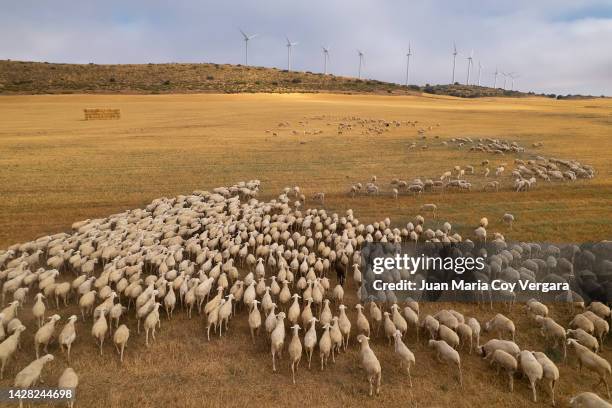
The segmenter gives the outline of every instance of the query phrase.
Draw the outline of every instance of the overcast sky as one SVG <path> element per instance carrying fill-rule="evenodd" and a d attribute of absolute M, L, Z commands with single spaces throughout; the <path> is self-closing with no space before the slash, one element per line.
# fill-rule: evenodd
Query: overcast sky
<path fill-rule="evenodd" d="M 537 0 L 485 1 L 434 0 L 420 1 L 399 0 L 295 1 L 286 0 L 174 1 L 141 0 L 65 1 L 0 0 L 0 59 L 87 63 L 203 62 L 244 63 L 244 46 L 239 29 L 260 35 L 249 44 L 249 64 L 285 68 L 287 63 L 286 36 L 299 43 L 294 49 L 292 66 L 298 70 L 323 71 L 322 44 L 330 47 L 330 72 L 356 77 L 358 66 L 357 48 L 365 53 L 364 77 L 404 83 L 408 42 L 412 47 L 410 83 L 450 83 L 452 71 L 452 47 L 455 40 L 458 49 L 456 81 L 466 82 L 467 56 L 474 49 L 473 79 L 477 80 L 478 62 L 483 65 L 481 80 L 484 85 L 492 85 L 494 69 L 519 75 L 514 86 L 519 89 L 558 93 L 612 94 L 612 0 Z"/>

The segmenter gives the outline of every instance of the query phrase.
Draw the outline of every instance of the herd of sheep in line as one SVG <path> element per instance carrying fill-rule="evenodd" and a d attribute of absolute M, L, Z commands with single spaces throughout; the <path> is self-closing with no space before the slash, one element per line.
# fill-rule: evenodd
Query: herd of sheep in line
<path fill-rule="evenodd" d="M 498 191 L 504 182 L 502 178 L 509 166 L 508 161 L 501 161 L 491 168 L 491 161 L 487 159 L 480 163 L 482 170 L 478 172 L 475 165 L 456 166 L 452 169 L 444 172 L 439 176 L 429 178 L 417 177 L 412 180 L 392 178 L 390 194 L 396 199 L 403 191 L 414 194 L 437 191 L 443 192 L 450 189 L 468 191 L 475 188 L 474 182 L 467 178 L 479 175 L 485 180 L 480 183 L 480 188 L 485 191 Z M 510 188 L 517 192 L 523 192 L 535 188 L 538 179 L 548 182 L 555 181 L 574 181 L 578 179 L 592 179 L 595 175 L 594 167 L 576 161 L 536 155 L 529 159 L 514 158 L 515 167 L 510 174 Z M 407 148 L 424 150 L 438 146 L 447 147 L 452 146 L 458 149 L 466 149 L 471 152 L 477 152 L 498 155 L 525 153 L 526 149 L 517 142 L 491 138 L 456 137 L 441 141 L 439 136 L 430 137 L 435 143 L 426 143 L 427 138 L 426 134 L 441 125 L 437 122 L 435 125 L 417 128 L 418 140 L 410 143 Z M 354 116 L 340 118 L 336 125 L 338 136 L 361 128 L 363 135 L 375 135 L 405 126 L 416 128 L 419 121 L 405 121 L 361 118 Z M 360 182 L 350 185 L 349 194 L 353 197 L 358 194 L 377 195 L 381 189 L 374 176 L 371 181 L 364 184 Z M 324 120 L 326 116 L 316 116 L 296 122 L 298 127 L 306 127 L 310 120 Z M 300 131 L 293 129 L 291 134 L 317 135 L 323 133 L 320 129 Z M 289 122 L 282 122 L 277 125 L 279 129 L 292 127 Z M 543 142 L 534 142 L 531 147 L 536 148 L 543 146 Z M 266 132 L 278 136 L 277 132 L 266 130 Z M 487 181 L 490 176 L 493 180 Z"/>
<path fill-rule="evenodd" d="M 62 318 L 58 313 L 45 318 L 53 303 L 59 311 L 75 298 L 83 321 L 93 318 L 91 333 L 102 355 L 106 338 L 111 336 L 121 361 L 132 330 L 120 322 L 133 310 L 139 334 L 142 323 L 147 347 L 161 325 L 161 307 L 170 320 L 177 305 L 182 305 L 191 319 L 193 309 L 205 315 L 205 336 L 209 341 L 211 329 L 221 337 L 241 307 L 245 307 L 253 341 L 263 332 L 270 347 L 273 372 L 285 348 L 289 355 L 293 382 L 304 352 L 310 369 L 313 354 L 318 347 L 321 371 L 350 345 L 351 334 L 358 336 L 360 363 L 366 373 L 370 395 L 381 390 L 382 367 L 369 341 L 380 330 L 394 347 L 399 364 L 406 367 L 408 382 L 412 387 L 411 369 L 418 361 L 403 339 L 411 332 L 425 331 L 437 359 L 455 365 L 463 385 L 460 349 L 475 351 L 507 373 L 512 391 L 514 374 L 520 371 L 529 382 L 536 402 L 536 382 L 544 381 L 554 405 L 554 388 L 559 376 L 558 366 L 544 353 L 522 349 L 515 342 L 515 325 L 502 313 L 483 323 L 483 331 L 497 333 L 498 337 L 480 345 L 481 323 L 473 317 L 467 318 L 452 309 L 422 316 L 418 301 L 406 301 L 404 307 L 392 302 L 393 292 L 388 293 L 384 303 L 365 298 L 361 289 L 363 267 L 360 249 L 365 242 L 414 242 L 471 243 L 475 254 L 487 237 L 487 218 L 483 218 L 474 233 L 474 240 L 461 237 L 448 222 L 436 231 L 426 227 L 422 215 L 403 228 L 392 228 L 389 219 L 369 224 L 360 223 L 350 209 L 343 217 L 323 210 L 291 208 L 291 198 L 300 196 L 300 188 L 286 189 L 275 199 L 260 202 L 257 198 L 260 183 L 256 180 L 172 198 L 157 198 L 145 208 L 130 210 L 104 218 L 73 223 L 72 232 L 47 236 L 0 251 L 0 278 L 3 304 L 9 295 L 14 300 L 0 312 L 0 379 L 4 374 L 8 361 L 19 346 L 25 326 L 18 318 L 18 311 L 33 298 L 32 313 L 36 320 L 34 343 L 36 359 L 16 374 L 13 387 L 26 389 L 38 385 L 44 365 L 55 358 L 46 350 L 56 340 L 69 362 L 71 345 L 76 341 L 76 315 L 70 315 L 56 337 L 56 326 Z M 578 365 L 594 372 L 610 398 L 608 383 L 610 364 L 598 354 L 609 331 L 610 308 L 597 300 L 570 321 L 568 330 L 548 316 L 548 307 L 533 299 L 525 307 L 542 334 L 555 346 L 560 344 L 574 351 Z M 612 265 L 596 263 L 594 251 L 609 249 L 605 241 L 591 251 L 573 245 L 570 252 L 539 248 L 537 244 L 507 244 L 502 234 L 494 233 L 495 253 L 489 253 L 488 278 L 499 275 L 507 279 L 517 276 L 564 279 L 574 276 L 573 263 L 595 270 Z M 351 282 L 357 286 L 356 321 L 348 318 L 344 301 L 345 278 L 352 267 Z M 571 399 L 572 406 L 611 406 L 594 393 L 584 392 Z M 79 376 L 68 367 L 58 381 L 61 388 L 77 388 Z M 586 308 L 579 292 L 561 293 L 573 307 Z M 583 274 L 594 285 L 602 284 L 595 273 Z M 338 282 L 333 286 L 329 276 L 335 272 Z M 288 340 L 285 319 L 289 322 L 291 335 Z M 508 223 L 515 218 L 506 213 Z"/>

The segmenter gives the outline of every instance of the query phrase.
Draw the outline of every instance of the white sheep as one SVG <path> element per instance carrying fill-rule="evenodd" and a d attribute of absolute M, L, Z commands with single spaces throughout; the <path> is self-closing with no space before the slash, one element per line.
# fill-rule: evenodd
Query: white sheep
<path fill-rule="evenodd" d="M 44 317 L 46 309 L 45 305 L 43 301 L 45 297 L 42 292 L 35 295 L 36 300 L 32 308 L 32 313 L 33 317 L 37 319 L 39 329 L 44 323 Z"/>
<path fill-rule="evenodd" d="M 320 338 L 318 343 L 320 353 L 321 365 L 321 370 L 322 372 L 327 365 L 328 359 L 332 349 L 332 342 L 330 334 L 330 325 L 331 324 L 327 323 L 323 325 L 323 333 Z"/>
<path fill-rule="evenodd" d="M 603 383 L 605 385 L 608 398 L 610 398 L 610 393 L 607 378 L 612 372 L 612 369 L 609 362 L 579 343 L 574 339 L 568 339 L 567 344 L 569 348 L 574 350 L 577 356 L 578 364 L 580 369 L 584 366 L 588 369 L 595 372 L 599 377 L 599 381 L 596 386 Z"/>
<path fill-rule="evenodd" d="M 271 339 L 271 351 L 273 363 L 273 371 L 276 372 L 275 362 L 275 358 L 278 353 L 279 358 L 281 358 L 285 337 L 285 330 L 284 323 L 285 313 L 281 311 L 276 317 L 277 323 L 275 329 L 272 331 L 270 339 Z"/>
<path fill-rule="evenodd" d="M 25 326 L 21 325 L 16 327 L 13 333 L 3 341 L 0 345 L 0 358 L 1 362 L 0 373 L 0 380 L 3 379 L 3 375 L 5 367 L 7 362 L 11 357 L 17 349 L 19 342 L 21 334 L 24 330 L 26 330 Z"/>
<path fill-rule="evenodd" d="M 56 314 L 50 317 L 49 316 L 49 321 L 42 326 L 36 333 L 34 339 L 36 356 L 39 358 L 39 348 L 43 344 L 45 353 L 47 352 L 48 345 L 53 337 L 53 333 L 55 329 L 55 325 L 58 320 L 60 320 L 60 316 Z"/>
<path fill-rule="evenodd" d="M 414 355 L 410 349 L 403 343 L 402 339 L 402 335 L 401 331 L 397 330 L 394 336 L 395 340 L 395 352 L 399 355 L 400 361 L 400 368 L 405 364 L 406 366 L 410 387 L 412 387 L 412 383 L 410 370 L 411 366 L 415 366 L 415 359 Z"/>
<path fill-rule="evenodd" d="M 357 336 L 357 340 L 360 344 L 359 360 L 362 367 L 366 372 L 369 385 L 369 395 L 372 396 L 374 383 L 376 383 L 376 394 L 379 395 L 381 382 L 381 366 L 379 361 L 369 345 L 369 338 L 361 334 Z"/>
<path fill-rule="evenodd" d="M 609 403 L 600 397 L 596 394 L 591 392 L 583 392 L 571 398 L 569 402 L 571 408 L 612 408 L 612 404 Z"/>
<path fill-rule="evenodd" d="M 78 375 L 76 373 L 71 367 L 67 367 L 63 372 L 58 380 L 58 388 L 63 389 L 70 389 L 72 392 L 72 397 L 69 403 L 70 408 L 72 408 L 74 404 L 76 397 L 76 388 L 78 387 L 79 381 Z"/>
<path fill-rule="evenodd" d="M 526 350 L 524 350 L 519 353 L 519 362 L 521 370 L 529 380 L 531 386 L 533 397 L 533 402 L 537 402 L 536 387 L 536 381 L 542 380 L 543 376 L 543 368 L 542 366 L 531 352 Z"/>
<path fill-rule="evenodd" d="M 306 333 L 304 337 L 304 345 L 306 353 L 308 357 L 308 368 L 311 369 L 311 361 L 315 345 L 317 344 L 316 322 L 319 321 L 313 316 L 310 321 L 310 328 Z"/>
<path fill-rule="evenodd" d="M 509 378 L 509 384 L 510 392 L 513 392 L 513 384 L 514 374 L 517 370 L 518 365 L 517 361 L 515 357 L 501 349 L 497 349 L 491 354 L 490 361 L 490 365 L 496 365 L 498 374 L 501 367 L 505 371 Z"/>
<path fill-rule="evenodd" d="M 440 362 L 444 361 L 456 365 L 458 369 L 459 379 L 460 386 L 463 387 L 462 376 L 461 364 L 461 360 L 458 352 L 443 340 L 433 340 L 433 339 L 428 342 L 429 347 L 434 349 L 436 353 L 436 359 Z"/>
<path fill-rule="evenodd" d="M 70 361 L 70 356 L 71 346 L 76 338 L 75 322 L 79 318 L 75 315 L 71 315 L 68 319 L 68 321 L 62 329 L 58 337 L 58 342 L 61 350 L 64 351 L 64 347 L 66 348 L 68 361 Z"/>
<path fill-rule="evenodd" d="M 148 339 L 149 337 L 149 331 L 151 330 L 152 339 L 155 340 L 155 335 L 156 327 L 160 324 L 159 307 L 162 305 L 158 302 L 156 302 L 153 307 L 153 310 L 147 315 L 143 324 L 145 331 L 145 343 L 148 348 L 149 344 Z"/>
<path fill-rule="evenodd" d="M 346 352 L 347 347 L 348 347 L 351 329 L 351 324 L 349 319 L 346 314 L 346 307 L 343 303 L 338 306 L 340 312 L 338 320 L 339 328 L 342 334 L 343 338 L 343 347 Z"/>
<path fill-rule="evenodd" d="M 543 369 L 543 378 L 548 385 L 548 391 L 551 396 L 552 401 L 552 405 L 555 406 L 555 386 L 559 378 L 559 371 L 557 367 L 548 357 L 545 353 L 539 352 L 533 352 L 534 356 L 541 365 Z"/>
<path fill-rule="evenodd" d="M 42 383 L 42 370 L 46 364 L 54 360 L 54 356 L 50 354 L 47 354 L 33 361 L 18 373 L 15 378 L 13 385 L 15 388 L 22 389 L 27 389 L 31 387 L 36 386 L 39 381 Z"/>
<path fill-rule="evenodd" d="M 293 331 L 293 336 L 289 345 L 288 351 L 291 365 L 292 375 L 293 384 L 296 384 L 295 377 L 295 373 L 298 369 L 302 354 L 302 345 L 300 340 L 299 335 L 300 326 L 296 324 L 291 327 Z"/>
<path fill-rule="evenodd" d="M 114 333 L 113 340 L 117 351 L 120 356 L 120 362 L 123 362 L 124 348 L 125 350 L 130 333 L 128 328 L 125 324 L 121 324 Z"/>
<path fill-rule="evenodd" d="M 99 344 L 100 355 L 102 355 L 102 349 L 103 345 L 108 329 L 108 324 L 106 320 L 106 313 L 107 313 L 105 309 L 101 309 L 99 312 L 99 315 L 92 327 L 91 334 L 96 339 Z"/>
<path fill-rule="evenodd" d="M 485 324 L 484 328 L 485 332 L 496 332 L 499 338 L 502 339 L 504 334 L 510 334 L 513 342 L 515 338 L 515 326 L 512 320 L 508 318 L 502 314 L 498 314 L 487 322 Z"/>
<path fill-rule="evenodd" d="M 255 335 L 258 334 L 262 323 L 261 315 L 256 305 L 260 302 L 254 299 L 255 300 L 251 300 L 252 308 L 249 314 L 248 321 L 251 335 L 253 344 L 255 342 Z"/>

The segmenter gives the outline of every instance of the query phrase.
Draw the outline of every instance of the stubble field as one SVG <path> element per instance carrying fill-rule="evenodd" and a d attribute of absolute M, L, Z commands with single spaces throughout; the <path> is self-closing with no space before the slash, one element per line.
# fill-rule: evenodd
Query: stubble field
<path fill-rule="evenodd" d="M 447 97 L 402 97 L 330 95 L 248 95 L 7 96 L 0 98 L 0 248 L 66 229 L 76 220 L 105 216 L 128 208 L 141 207 L 156 197 L 177 195 L 255 178 L 262 180 L 264 198 L 276 196 L 284 186 L 300 185 L 308 197 L 319 190 L 326 193 L 325 208 L 339 212 L 351 207 L 362 222 L 390 217 L 397 226 L 412 220 L 423 203 L 437 203 L 440 220 L 449 220 L 460 233 L 470 236 L 481 216 L 489 217 L 491 231 L 502 231 L 508 238 L 557 242 L 579 242 L 610 239 L 612 234 L 612 103 L 609 99 L 562 101 L 543 99 L 498 99 L 460 100 Z M 157 342 L 146 350 L 143 337 L 133 332 L 122 367 L 109 343 L 100 357 L 90 332 L 91 322 L 78 323 L 72 365 L 81 377 L 78 405 L 115 407 L 291 405 L 438 406 L 532 406 L 526 380 L 516 381 L 514 394 L 507 393 L 506 383 L 474 355 L 464 357 L 464 389 L 460 391 L 452 369 L 437 362 L 423 344 L 417 345 L 412 335 L 406 341 L 418 357 L 411 390 L 386 341 L 378 338 L 373 344 L 383 366 L 382 396 L 368 399 L 366 379 L 358 367 L 356 347 L 339 357 L 336 364 L 321 374 L 315 361 L 311 373 L 301 365 L 297 386 L 292 386 L 287 359 L 282 361 L 280 372 L 272 375 L 269 350 L 262 336 L 254 347 L 249 338 L 244 310 L 232 321 L 229 336 L 209 343 L 204 339 L 202 318 L 187 319 L 182 312 L 171 322 L 163 319 Z M 536 189 L 522 194 L 511 191 L 507 173 L 501 192 L 481 192 L 482 175 L 473 176 L 474 192 L 427 193 L 417 197 L 403 192 L 396 201 L 389 195 L 391 178 L 433 178 L 457 165 L 478 165 L 486 158 L 497 164 L 505 161 L 512 170 L 514 157 L 527 159 L 536 154 L 571 159 L 594 166 L 597 177 L 587 181 L 552 183 L 538 182 Z M 463 136 L 516 140 L 528 149 L 526 154 L 495 156 L 440 145 L 440 141 Z M 569 395 L 592 389 L 595 378 L 590 374 L 581 376 L 570 359 L 571 366 L 560 364 L 559 402 L 565 406 Z M 404 125 L 374 135 L 357 126 L 338 135 L 338 123 L 351 123 L 351 118 L 417 122 L 416 126 Z M 540 350 L 545 347 L 521 307 L 508 314 L 517 324 L 519 345 Z M 27 335 L 1 386 L 8 387 L 17 371 L 33 358 L 32 341 L 34 322 L 26 318 Z M 82 109 L 92 107 L 121 108 L 122 119 L 115 121 L 84 121 Z M 348 196 L 351 184 L 367 181 L 376 174 L 383 191 L 378 197 Z M 54 381 L 67 363 L 55 344 L 50 351 L 58 356 L 44 376 Z M 503 310 L 477 310 L 473 305 L 454 305 L 458 311 L 484 320 Z M 571 316 L 561 307 L 553 309 L 555 319 L 566 326 Z M 499 219 L 507 211 L 517 216 L 512 232 Z M 418 140 L 418 128 L 425 128 L 426 141 Z M 426 312 L 438 310 L 442 305 L 423 305 Z M 410 148 L 411 143 L 428 144 L 428 149 Z M 542 389 L 539 394 L 546 405 L 549 401 Z M 543 142 L 543 147 L 531 148 L 533 142 Z M 603 355 L 610 361 L 612 354 L 607 349 Z M 354 321 L 355 311 L 351 308 L 348 316 Z M 136 327 L 132 316 L 128 325 Z"/>

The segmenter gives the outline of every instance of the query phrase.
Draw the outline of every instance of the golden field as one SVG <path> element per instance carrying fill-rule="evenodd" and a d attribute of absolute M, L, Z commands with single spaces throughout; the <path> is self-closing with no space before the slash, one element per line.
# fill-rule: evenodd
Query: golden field
<path fill-rule="evenodd" d="M 373 220 L 388 216 L 398 223 L 414 218 L 423 202 L 436 202 L 440 208 L 440 218 L 449 220 L 458 228 L 471 228 L 482 215 L 496 222 L 506 210 L 518 217 L 513 238 L 563 242 L 608 239 L 612 230 L 612 101 L 608 99 L 561 101 L 539 98 L 465 100 L 439 96 L 421 97 L 348 96 L 315 94 L 249 95 L 53 96 L 7 96 L 0 98 L 0 194 L 2 198 L 0 217 L 0 247 L 67 228 L 76 220 L 102 216 L 148 203 L 151 199 L 225 185 L 240 180 L 258 178 L 263 182 L 264 196 L 275 196 L 283 186 L 301 185 L 306 193 L 326 192 L 326 206 L 335 211 L 352 207 L 361 218 Z M 367 181 L 375 173 L 385 192 L 392 178 L 436 177 L 456 165 L 478 164 L 484 159 L 511 164 L 514 156 L 489 156 L 451 148 L 409 149 L 409 144 L 417 139 L 417 128 L 432 126 L 429 138 L 438 134 L 443 140 L 458 136 L 493 137 L 519 141 L 531 153 L 576 160 L 594 166 L 598 174 L 593 180 L 570 183 L 539 183 L 536 189 L 525 194 L 510 192 L 424 195 L 416 199 L 404 194 L 396 202 L 388 197 L 350 199 L 347 193 L 352 183 Z M 416 128 L 404 126 L 379 135 L 364 135 L 358 130 L 337 135 L 337 121 L 348 116 L 376 119 L 420 121 Z M 121 108 L 121 120 L 83 121 L 83 108 Z M 291 130 L 323 130 L 319 135 L 293 135 Z M 543 147 L 531 149 L 531 142 L 542 141 Z M 278 127 L 279 122 L 290 122 L 290 127 Z M 307 119 L 324 115 L 324 119 Z"/>
<path fill-rule="evenodd" d="M 361 221 L 373 221 L 389 216 L 395 225 L 412 220 L 423 203 L 438 203 L 440 221 L 448 220 L 465 236 L 469 236 L 482 215 L 490 218 L 490 231 L 501 231 L 510 239 L 579 242 L 612 238 L 612 101 L 608 99 L 561 101 L 540 98 L 463 100 L 440 96 L 362 96 L 311 94 L 255 94 L 251 95 L 105 95 L 0 96 L 0 249 L 48 233 L 67 230 L 75 220 L 104 216 L 128 208 L 143 206 L 155 197 L 178 195 L 258 177 L 263 183 L 262 197 L 272 198 L 285 186 L 300 185 L 308 196 L 317 191 L 326 192 L 325 207 L 335 212 L 353 208 Z M 463 354 L 464 390 L 460 390 L 452 368 L 437 363 L 430 352 L 411 335 L 405 340 L 417 357 L 412 390 L 385 340 L 377 339 L 372 345 L 383 365 L 381 396 L 368 399 L 366 378 L 358 366 L 355 344 L 322 374 L 315 353 L 312 372 L 307 371 L 304 357 L 294 387 L 287 359 L 282 360 L 280 372 L 272 375 L 270 354 L 263 336 L 252 346 L 244 310 L 231 323 L 228 338 L 205 341 L 202 317 L 188 320 L 183 312 L 170 322 L 164 318 L 155 343 L 146 350 L 143 337 L 133 332 L 121 366 L 111 344 L 106 344 L 101 358 L 90 332 L 91 321 L 78 323 L 71 365 L 80 374 L 77 407 L 239 406 L 267 405 L 376 406 L 533 406 L 526 380 L 515 380 L 515 393 L 509 394 L 505 377 L 498 376 L 476 356 Z M 482 176 L 474 176 L 475 191 L 458 193 L 388 196 L 390 179 L 434 178 L 456 165 L 477 165 L 486 158 L 497 164 L 507 161 L 509 174 L 514 157 L 529 158 L 533 154 L 573 159 L 596 167 L 594 180 L 546 184 L 539 180 L 536 189 L 522 194 L 511 191 L 508 173 L 501 192 L 481 192 Z M 439 141 L 462 136 L 516 140 L 528 149 L 526 154 L 493 156 L 438 145 Z M 570 396 L 593 389 L 594 374 L 579 374 L 572 357 L 569 364 L 560 364 L 561 377 L 557 389 L 558 404 L 565 407 Z M 402 126 L 380 134 L 366 134 L 358 127 L 339 136 L 336 125 L 350 117 L 419 122 L 416 127 Z M 507 315 L 517 323 L 517 342 L 524 348 L 543 350 L 546 346 L 520 306 Z M 0 388 L 10 386 L 13 376 L 32 358 L 33 320 L 23 319 L 29 328 Z M 348 196 L 350 184 L 366 181 L 375 173 L 383 189 L 380 197 Z M 83 121 L 83 108 L 120 108 L 121 120 Z M 51 385 L 68 363 L 55 344 L 49 348 L 57 359 L 45 369 L 45 377 Z M 474 305 L 454 304 L 456 310 L 483 321 L 504 309 L 476 309 Z M 417 128 L 430 128 L 426 133 L 429 150 L 409 148 L 417 139 Z M 554 307 L 552 317 L 565 326 L 571 318 L 564 307 Z M 506 212 L 512 212 L 517 219 L 512 232 L 499 219 Z M 540 406 L 550 402 L 542 387 L 538 394 Z M 422 305 L 424 312 L 439 310 L 442 304 Z M 609 341 L 603 356 L 612 361 Z M 62 318 L 78 309 L 61 310 Z M 129 326 L 135 330 L 135 320 L 130 313 Z M 532 149 L 533 142 L 543 142 L 543 147 Z M 349 316 L 354 323 L 355 310 L 351 308 Z"/>

